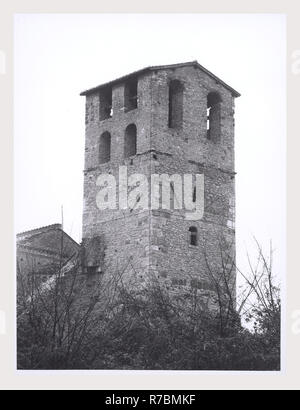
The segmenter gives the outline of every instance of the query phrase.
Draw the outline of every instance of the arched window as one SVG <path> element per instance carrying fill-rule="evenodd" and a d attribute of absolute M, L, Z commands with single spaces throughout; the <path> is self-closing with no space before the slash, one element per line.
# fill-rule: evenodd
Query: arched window
<path fill-rule="evenodd" d="M 137 149 L 137 130 L 135 124 L 132 124 L 128 125 L 125 131 L 124 148 L 124 157 L 127 158 L 136 155 Z"/>
<path fill-rule="evenodd" d="M 169 111 L 168 122 L 169 128 L 181 128 L 183 119 L 183 87 L 182 83 L 178 80 L 172 80 L 169 85 Z"/>
<path fill-rule="evenodd" d="M 189 244 L 193 246 L 197 246 L 198 240 L 198 231 L 196 227 L 193 226 L 189 228 Z"/>
<path fill-rule="evenodd" d="M 207 97 L 207 138 L 212 141 L 216 142 L 220 139 L 221 129 L 221 99 L 220 95 L 216 92 L 210 92 Z"/>
<path fill-rule="evenodd" d="M 100 136 L 99 151 L 99 163 L 101 164 L 106 163 L 110 161 L 111 153 L 111 137 L 110 133 L 106 131 Z"/>
<path fill-rule="evenodd" d="M 125 111 L 129 111 L 137 108 L 138 100 L 137 93 L 138 95 L 138 89 L 137 91 L 138 83 L 137 78 L 129 80 L 125 83 L 124 92 L 124 99 Z"/>

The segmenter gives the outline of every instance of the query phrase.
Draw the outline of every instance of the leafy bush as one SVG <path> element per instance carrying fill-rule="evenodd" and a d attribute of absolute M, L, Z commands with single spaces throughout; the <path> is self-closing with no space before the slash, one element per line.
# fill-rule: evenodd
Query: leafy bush
<path fill-rule="evenodd" d="M 31 288 L 31 292 L 18 296 L 18 369 L 132 369 L 173 370 L 280 370 L 280 295 L 279 288 L 275 286 L 271 270 L 266 260 L 261 258 L 264 267 L 251 278 L 245 276 L 246 296 L 236 308 L 235 294 L 225 293 L 234 288 L 228 286 L 228 275 L 220 273 L 218 282 L 214 280 L 216 288 L 211 294 L 214 308 L 210 309 L 205 308 L 199 290 L 185 287 L 172 290 L 167 289 L 163 283 L 151 278 L 145 287 L 131 282 L 123 282 L 120 275 L 108 280 L 101 276 L 92 278 L 80 274 L 80 265 L 75 266 L 69 274 L 62 278 L 58 273 L 50 287 L 41 291 L 40 284 L 31 278 L 23 289 Z M 241 323 L 246 323 L 248 327 L 243 327 Z"/>

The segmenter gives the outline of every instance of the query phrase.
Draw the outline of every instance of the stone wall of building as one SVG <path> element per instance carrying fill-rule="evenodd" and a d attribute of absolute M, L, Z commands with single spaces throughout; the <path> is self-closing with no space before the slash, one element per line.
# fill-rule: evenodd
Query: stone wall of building
<path fill-rule="evenodd" d="M 92 238 L 101 234 L 105 245 L 105 251 L 104 270 L 111 272 L 137 272 L 137 276 L 141 279 L 149 267 L 149 212 L 140 212 L 140 210 L 99 210 L 95 201 L 100 188 L 97 184 L 97 179 L 99 175 L 107 173 L 115 176 L 118 184 L 119 180 L 119 166 L 127 166 L 128 177 L 133 174 L 142 173 L 148 177 L 150 173 L 150 135 L 151 101 L 150 96 L 151 92 L 149 76 L 142 76 L 138 82 L 138 108 L 126 113 L 124 101 L 124 91 L 125 83 L 115 85 L 112 90 L 112 101 L 113 117 L 100 121 L 100 102 L 99 93 L 87 96 L 86 103 L 86 144 L 84 182 L 83 240 L 87 238 Z M 126 127 L 131 124 L 135 124 L 137 128 L 137 155 L 124 159 L 124 136 Z M 105 132 L 109 132 L 111 136 L 111 159 L 109 163 L 99 164 L 98 158 L 99 154 L 99 138 Z"/>
<path fill-rule="evenodd" d="M 59 266 L 64 264 L 74 255 L 80 252 L 80 245 L 75 242 L 71 237 L 64 232 L 60 224 L 55 224 L 24 232 L 17 235 L 17 266 L 20 273 L 26 275 L 30 274 L 45 275 L 51 275 Z"/>
<path fill-rule="evenodd" d="M 54 224 L 52 225 L 24 232 L 17 235 L 16 261 L 17 283 L 17 294 L 18 298 L 27 298 L 36 286 L 46 282 L 54 275 L 60 274 L 63 275 L 67 271 L 71 260 L 76 260 L 80 254 L 81 250 L 80 245 L 73 240 L 69 235 L 64 232 L 61 224 Z"/>

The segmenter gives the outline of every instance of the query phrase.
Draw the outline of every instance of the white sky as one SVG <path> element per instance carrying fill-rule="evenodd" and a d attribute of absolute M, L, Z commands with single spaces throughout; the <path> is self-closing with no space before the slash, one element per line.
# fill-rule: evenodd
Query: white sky
<path fill-rule="evenodd" d="M 286 99 L 285 78 L 286 52 L 285 19 L 284 15 L 266 14 L 147 14 L 69 14 L 20 14 L 15 17 L 15 232 L 61 222 L 61 205 L 64 205 L 64 228 L 76 240 L 81 240 L 81 223 L 83 188 L 84 128 L 84 98 L 78 96 L 81 91 L 147 66 L 167 64 L 196 60 L 242 94 L 236 101 L 236 184 L 237 218 L 236 224 L 238 265 L 245 264 L 245 248 L 251 248 L 253 234 L 265 246 L 272 239 L 275 250 L 275 267 L 278 272 L 285 272 L 285 187 Z"/>

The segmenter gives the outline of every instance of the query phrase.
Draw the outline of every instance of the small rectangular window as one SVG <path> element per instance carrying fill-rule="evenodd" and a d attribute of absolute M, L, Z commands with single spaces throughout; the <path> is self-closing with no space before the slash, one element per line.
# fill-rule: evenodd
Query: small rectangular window
<path fill-rule="evenodd" d="M 198 242 L 198 231 L 196 227 L 190 227 L 189 230 L 189 244 L 192 246 L 197 246 Z"/>

